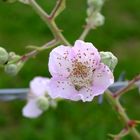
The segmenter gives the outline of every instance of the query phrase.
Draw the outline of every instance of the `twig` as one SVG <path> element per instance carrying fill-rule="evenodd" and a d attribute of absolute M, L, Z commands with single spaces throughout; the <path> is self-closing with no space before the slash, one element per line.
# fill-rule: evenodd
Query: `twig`
<path fill-rule="evenodd" d="M 118 98 L 124 94 L 128 91 L 130 90 L 128 89 L 131 89 L 134 84 L 138 81 L 140 80 L 140 74 L 138 75 L 133 79 L 129 82 L 127 86 L 119 90 L 112 95 L 116 98 Z"/>
<path fill-rule="evenodd" d="M 49 42 L 44 45 L 38 49 L 32 51 L 28 53 L 23 55 L 20 59 L 20 61 L 26 61 L 30 58 L 36 56 L 40 51 L 50 48 L 52 46 L 54 46 L 58 44 L 59 42 L 57 40 L 53 40 Z"/>
<path fill-rule="evenodd" d="M 129 129 L 127 128 L 125 128 L 121 130 L 120 133 L 119 133 L 115 135 L 110 134 L 108 135 L 114 139 L 112 140 L 122 140 L 120 139 L 129 134 Z"/>
<path fill-rule="evenodd" d="M 79 38 L 80 40 L 84 40 L 90 31 L 91 30 L 90 26 L 86 25 L 82 33 Z"/>
<path fill-rule="evenodd" d="M 37 4 L 35 0 L 29 0 L 29 3 L 36 12 L 48 26 L 53 34 L 56 40 L 58 40 L 65 45 L 70 45 L 70 44 L 65 38 L 61 32 L 61 31 L 57 26 L 53 19 L 50 19 L 48 14 Z"/>
<path fill-rule="evenodd" d="M 123 123 L 125 124 L 126 128 L 128 128 L 130 130 L 130 134 L 136 139 L 134 140 L 140 140 L 140 135 L 136 128 L 135 127 L 136 123 L 130 123 L 132 122 L 136 122 L 131 120 L 130 120 L 126 113 L 125 112 L 125 111 L 121 104 L 120 103 L 118 97 L 117 99 L 112 96 L 113 95 L 108 89 L 105 94 L 105 95 L 107 99 L 111 104 L 112 106 L 116 111 L 119 115 Z"/>
<path fill-rule="evenodd" d="M 57 13 L 57 11 L 60 11 L 58 10 L 62 7 L 61 6 L 65 0 L 57 0 L 56 4 L 49 17 L 50 19 L 54 19 L 56 17 Z"/>

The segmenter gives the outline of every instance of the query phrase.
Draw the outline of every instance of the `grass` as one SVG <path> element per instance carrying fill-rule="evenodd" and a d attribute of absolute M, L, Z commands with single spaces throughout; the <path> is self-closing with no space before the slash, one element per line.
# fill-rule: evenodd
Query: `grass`
<path fill-rule="evenodd" d="M 104 100 L 103 104 L 99 105 L 96 98 L 93 102 L 89 103 L 76 102 L 64 101 L 59 104 L 57 110 L 50 109 L 37 119 L 32 120 L 22 117 L 21 111 L 26 101 L 0 102 L 0 140 L 7 140 L 11 139 L 20 140 L 63 140 L 104 140 L 108 139 L 107 133 L 118 133 L 123 127 L 118 117 L 109 104 Z M 140 0 L 129 1 L 127 0 L 120 1 L 114 0 L 115 1 L 107 0 L 102 12 L 105 15 L 106 19 L 105 25 L 95 30 L 91 31 L 86 40 L 92 42 L 100 50 L 111 51 L 119 58 L 119 63 L 115 71 L 115 75 L 116 79 L 122 71 L 127 71 L 127 78 L 130 79 L 135 75 L 139 73 L 140 67 L 140 26 L 139 28 L 140 22 L 139 14 Z M 0 45 L 5 47 L 9 51 L 14 51 L 19 54 L 22 54 L 28 51 L 25 47 L 30 44 L 39 45 L 43 44 L 52 38 L 51 32 L 30 7 L 18 3 L 10 5 L 0 1 Z M 58 17 L 57 22 L 60 28 L 62 28 L 64 34 L 70 41 L 72 43 L 77 39 L 82 31 L 82 27 L 85 23 L 84 19 L 86 16 L 86 0 L 67 0 L 67 9 Z M 27 87 L 32 78 L 37 75 L 50 76 L 47 69 L 47 60 L 49 52 L 43 52 L 38 55 L 36 59 L 29 60 L 17 77 L 10 77 L 5 74 L 1 68 L 0 70 L 0 88 Z M 140 97 L 136 89 L 123 97 L 121 101 L 130 117 L 136 119 L 140 119 L 140 114 L 139 110 L 140 102 L 139 103 Z M 50 1 L 40 0 L 40 4 L 50 12 L 55 3 L 55 0 Z M 128 136 L 122 139 L 125 140 L 132 140 L 132 137 Z M 138 127 L 139 131 L 140 127 Z"/>

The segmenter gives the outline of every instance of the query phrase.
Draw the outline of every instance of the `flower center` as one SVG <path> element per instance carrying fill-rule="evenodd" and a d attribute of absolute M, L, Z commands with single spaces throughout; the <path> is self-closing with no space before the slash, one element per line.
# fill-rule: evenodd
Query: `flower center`
<path fill-rule="evenodd" d="M 70 75 L 70 79 L 73 84 L 74 84 L 75 88 L 75 89 L 79 91 L 81 88 L 86 87 L 90 85 L 91 85 L 92 81 L 92 76 L 93 72 L 92 74 L 90 67 L 87 66 L 80 62 L 76 62 L 78 61 L 74 62 L 73 67 L 73 69 Z"/>

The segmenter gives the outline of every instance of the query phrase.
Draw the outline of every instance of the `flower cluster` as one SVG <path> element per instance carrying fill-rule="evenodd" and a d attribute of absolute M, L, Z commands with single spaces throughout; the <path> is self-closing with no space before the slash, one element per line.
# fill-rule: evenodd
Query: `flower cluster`
<path fill-rule="evenodd" d="M 27 105 L 24 107 L 23 111 L 23 115 L 27 117 L 36 117 L 38 116 L 51 105 L 55 103 L 57 103 L 53 100 L 57 98 L 62 98 L 71 100 L 76 101 L 82 100 L 84 102 L 88 101 L 92 101 L 94 97 L 103 94 L 106 89 L 114 82 L 114 78 L 112 73 L 109 67 L 103 63 L 102 64 L 103 58 L 102 60 L 100 54 L 98 51 L 92 44 L 93 43 L 89 43 L 79 40 L 77 40 L 74 45 L 73 47 L 61 45 L 52 50 L 50 54 L 49 61 L 49 70 L 52 76 L 52 78 L 51 79 L 40 77 L 38 77 L 32 80 L 30 84 L 30 93 L 29 93 Z M 112 59 L 107 60 L 111 62 Z"/>
<path fill-rule="evenodd" d="M 104 23 L 105 18 L 104 17 L 100 12 L 104 3 L 104 0 L 87 0 L 88 7 L 87 10 L 87 16 L 86 21 L 88 26 L 90 26 L 90 28 L 94 28 L 93 29 L 97 27 L 98 26 L 102 26 Z"/>
<path fill-rule="evenodd" d="M 0 65 L 3 69 L 4 68 L 5 73 L 11 75 L 11 76 L 15 76 L 21 69 L 23 67 L 24 63 L 23 61 L 20 61 L 21 56 L 16 54 L 13 52 L 7 52 L 7 50 L 5 48 L 1 47 L 0 48 Z"/>

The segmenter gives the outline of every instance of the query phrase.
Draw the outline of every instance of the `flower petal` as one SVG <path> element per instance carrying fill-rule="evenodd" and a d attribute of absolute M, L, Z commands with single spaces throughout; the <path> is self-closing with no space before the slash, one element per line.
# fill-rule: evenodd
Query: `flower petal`
<path fill-rule="evenodd" d="M 49 79 L 48 78 L 40 77 L 36 77 L 30 82 L 30 86 L 31 92 L 32 94 L 37 96 L 41 96 L 45 95 L 46 92 L 47 94 L 48 90 L 48 85 Z"/>
<path fill-rule="evenodd" d="M 94 92 L 92 88 L 93 87 L 84 87 L 86 88 L 82 88 L 79 92 L 79 96 L 80 96 L 82 101 L 84 102 L 88 101 L 88 102 L 92 101 L 95 95 L 94 96 Z"/>
<path fill-rule="evenodd" d="M 69 99 L 75 101 L 76 101 L 80 100 L 80 96 L 79 96 L 77 91 L 76 91 L 74 87 L 71 83 L 71 82 L 66 79 L 63 80 L 61 79 L 52 78 L 50 81 L 49 86 L 49 88 L 48 92 L 52 99 L 53 98 L 62 98 Z"/>
<path fill-rule="evenodd" d="M 100 95 L 100 94 L 104 93 L 104 92 L 110 85 L 114 83 L 114 78 L 113 74 L 109 68 L 107 67 L 109 66 L 107 66 L 102 63 L 100 63 L 99 67 L 94 71 L 93 78 L 93 92 L 94 96 Z"/>
<path fill-rule="evenodd" d="M 76 56 L 76 59 L 79 59 L 77 60 L 85 64 L 86 65 L 87 65 L 93 68 L 94 70 L 98 65 L 99 64 L 101 57 L 100 59 L 100 55 L 98 51 L 93 45 L 94 44 L 86 42 L 79 40 L 78 39 L 75 43 L 74 47 L 71 49 L 73 49 Z"/>
<path fill-rule="evenodd" d="M 71 51 L 73 50 L 69 47 L 63 46 L 62 45 L 52 50 L 51 54 L 50 52 L 49 63 L 49 70 L 52 76 L 55 77 L 67 77 L 70 73 L 72 66 L 72 62 L 71 60 L 73 56 L 71 55 L 73 55 Z"/>
<path fill-rule="evenodd" d="M 27 103 L 25 107 L 24 107 L 22 111 L 23 115 L 24 116 L 30 118 L 35 118 L 42 114 L 43 111 L 38 108 L 37 104 L 35 99 L 30 99 Z"/>

